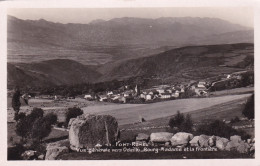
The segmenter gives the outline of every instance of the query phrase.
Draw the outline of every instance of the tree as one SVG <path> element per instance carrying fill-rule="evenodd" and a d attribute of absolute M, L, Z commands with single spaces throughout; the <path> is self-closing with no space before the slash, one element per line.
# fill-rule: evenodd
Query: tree
<path fill-rule="evenodd" d="M 51 125 L 52 125 L 56 123 L 57 123 L 57 115 L 53 113 L 48 113 L 44 118 L 48 124 L 49 123 Z"/>
<path fill-rule="evenodd" d="M 187 113 L 186 117 L 178 111 L 176 115 L 172 118 L 169 121 L 169 126 L 173 129 L 175 127 L 177 127 L 179 131 L 191 132 L 192 131 L 193 123 L 190 115 L 188 114 Z"/>
<path fill-rule="evenodd" d="M 180 126 L 184 121 L 184 117 L 183 114 L 181 114 L 178 110 L 177 113 L 174 117 L 170 119 L 169 124 L 170 127 L 172 128 Z"/>
<path fill-rule="evenodd" d="M 83 114 L 83 112 L 80 108 L 74 107 L 72 108 L 68 108 L 68 111 L 66 113 L 66 119 L 65 126 L 67 126 L 71 118 L 76 118 L 78 116 Z"/>
<path fill-rule="evenodd" d="M 43 117 L 44 112 L 42 112 L 44 111 L 40 108 L 35 107 L 35 109 L 34 107 L 32 111 L 28 116 L 28 120 L 29 118 L 31 122 L 32 120 L 32 122 L 39 118 Z"/>
<path fill-rule="evenodd" d="M 33 124 L 31 131 L 31 135 L 32 139 L 35 139 L 40 141 L 45 137 L 46 137 L 50 134 L 51 130 L 51 125 L 45 118 L 41 117 L 37 119 L 36 119 Z"/>
<path fill-rule="evenodd" d="M 15 112 L 15 115 L 14 119 L 16 120 L 18 118 L 16 118 L 19 112 L 21 104 L 20 101 L 20 96 L 21 96 L 20 92 L 19 87 L 16 87 L 15 89 L 15 93 L 13 94 L 12 101 L 12 106 Z"/>
<path fill-rule="evenodd" d="M 254 119 L 254 93 L 248 100 L 243 111 L 242 110 L 242 114 L 248 118 L 249 119 Z"/>
<path fill-rule="evenodd" d="M 188 132 L 191 132 L 192 130 L 193 124 L 190 114 L 187 114 L 184 121 L 181 126 L 181 130 Z"/>

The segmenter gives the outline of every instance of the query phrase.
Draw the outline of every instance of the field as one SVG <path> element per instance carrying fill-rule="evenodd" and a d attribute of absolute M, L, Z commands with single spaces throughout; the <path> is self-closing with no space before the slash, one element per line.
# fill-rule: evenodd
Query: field
<path fill-rule="evenodd" d="M 37 106 L 42 108 L 46 112 L 55 112 L 58 116 L 58 121 L 64 121 L 67 108 L 75 106 L 81 107 L 84 111 L 84 113 L 108 114 L 116 117 L 119 123 L 119 126 L 122 131 L 121 138 L 126 140 L 133 139 L 135 135 L 141 132 L 149 134 L 156 131 L 167 131 L 165 127 L 160 129 L 156 128 L 150 129 L 150 127 L 167 126 L 170 118 L 175 115 L 177 111 L 191 114 L 194 123 L 198 123 L 218 119 L 224 119 L 229 120 L 235 116 L 242 117 L 241 113 L 243 106 L 250 94 L 243 94 L 239 95 L 233 95 L 205 98 L 195 98 L 175 100 L 168 101 L 150 104 L 118 104 L 88 101 L 81 99 L 63 101 L 55 102 L 52 100 L 38 99 L 34 99 L 29 102 L 31 106 L 22 106 L 21 112 L 29 112 L 32 108 Z M 15 133 L 15 123 L 13 123 L 13 111 L 9 106 L 8 111 L 8 121 L 12 122 L 8 124 L 8 145 L 11 146 L 10 138 L 14 142 L 18 142 L 20 138 Z M 50 135 L 44 140 L 49 141 L 64 138 L 68 135 L 68 132 L 54 129 L 53 130 Z M 144 118 L 147 122 L 139 123 L 140 116 Z M 124 132 L 125 128 L 132 131 Z M 253 135 L 255 131 L 248 131 Z"/>
<path fill-rule="evenodd" d="M 233 95 L 217 97 L 205 98 L 192 98 L 188 99 L 174 100 L 143 105 L 130 107 L 128 108 L 118 108 L 118 106 L 117 105 L 109 106 L 110 109 L 105 109 L 105 111 L 99 112 L 96 113 L 99 114 L 108 114 L 114 116 L 118 121 L 120 126 L 121 125 L 137 123 L 139 120 L 140 116 L 144 118 L 144 119 L 148 121 L 159 118 L 166 117 L 176 114 L 178 110 L 182 113 L 190 112 L 198 110 L 203 109 L 216 105 L 227 102 L 234 101 L 234 100 L 246 98 L 250 96 L 250 94 L 243 94 L 241 95 Z M 93 113 L 93 109 L 91 109 L 91 106 L 86 108 L 84 108 L 84 113 Z M 88 108 L 90 109 L 90 112 L 88 112 Z"/>

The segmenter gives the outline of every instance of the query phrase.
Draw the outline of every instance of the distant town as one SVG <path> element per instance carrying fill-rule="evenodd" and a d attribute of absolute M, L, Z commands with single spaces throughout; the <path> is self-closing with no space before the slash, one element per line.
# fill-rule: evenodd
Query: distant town
<path fill-rule="evenodd" d="M 254 77 L 253 71 L 247 70 L 249 71 L 244 71 L 236 72 L 228 74 L 224 74 L 213 78 L 204 79 L 204 80 L 191 81 L 187 83 L 177 84 L 172 85 L 168 84 L 153 86 L 148 89 L 143 89 L 137 84 L 134 86 L 129 85 L 125 85 L 114 90 L 95 93 L 94 92 L 88 93 L 82 95 L 74 96 L 50 95 L 41 95 L 33 93 L 25 93 L 22 97 L 25 101 L 33 97 L 37 99 L 51 99 L 55 100 L 70 99 L 75 99 L 75 97 L 79 97 L 91 101 L 96 101 L 118 103 L 132 103 L 136 104 L 141 103 L 149 103 L 158 102 L 166 100 L 171 100 L 184 98 L 197 97 L 209 97 L 211 92 L 220 90 L 236 88 L 248 86 L 254 83 L 253 75 Z"/>

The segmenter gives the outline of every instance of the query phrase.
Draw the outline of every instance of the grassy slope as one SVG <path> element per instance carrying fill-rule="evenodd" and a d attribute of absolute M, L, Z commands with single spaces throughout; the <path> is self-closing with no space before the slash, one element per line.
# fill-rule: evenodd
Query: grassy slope
<path fill-rule="evenodd" d="M 219 75 L 225 73 L 231 73 L 237 71 L 243 70 L 244 68 L 253 64 L 253 58 L 251 58 L 251 62 L 242 67 L 237 65 L 244 61 L 245 57 L 253 57 L 253 47 L 254 48 L 253 44 L 243 43 L 238 44 L 232 44 L 212 45 L 192 46 L 179 48 L 170 50 L 153 56 L 136 59 L 113 64 L 114 67 L 112 68 L 106 65 L 101 66 L 98 70 L 103 72 L 102 80 L 113 79 L 122 79 L 128 77 L 141 75 L 146 76 L 156 75 L 161 78 L 168 78 L 172 77 L 171 82 L 180 80 L 185 78 L 189 80 L 194 79 L 199 79 L 206 78 Z M 243 56 L 241 56 L 241 51 L 243 51 Z M 224 68 L 223 65 L 228 65 Z"/>

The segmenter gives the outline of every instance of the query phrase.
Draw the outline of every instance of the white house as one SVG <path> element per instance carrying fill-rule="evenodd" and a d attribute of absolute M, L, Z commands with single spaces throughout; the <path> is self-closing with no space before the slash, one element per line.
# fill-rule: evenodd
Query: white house
<path fill-rule="evenodd" d="M 160 93 L 159 94 L 165 93 L 165 90 L 163 89 L 158 89 L 156 90 Z"/>
<path fill-rule="evenodd" d="M 102 96 L 98 96 L 100 97 L 99 101 L 107 101 L 107 96 L 103 95 Z"/>
<path fill-rule="evenodd" d="M 142 93 L 140 94 L 140 98 L 144 98 L 145 100 L 146 96 L 146 95 Z"/>
<path fill-rule="evenodd" d="M 90 94 L 86 94 L 84 97 L 84 99 L 92 99 L 92 96 Z"/>
<path fill-rule="evenodd" d="M 231 78 L 231 77 L 230 73 L 228 76 L 227 74 L 227 79 Z"/>
<path fill-rule="evenodd" d="M 175 98 L 179 97 L 180 92 L 177 90 L 176 90 L 174 94 L 174 97 L 177 97 Z"/>
<path fill-rule="evenodd" d="M 197 86 L 199 87 L 197 88 L 205 88 L 206 82 L 204 81 L 200 81 Z"/>
<path fill-rule="evenodd" d="M 171 93 L 162 93 L 161 96 L 162 99 L 166 99 L 171 98 Z"/>
<path fill-rule="evenodd" d="M 153 95 L 150 94 L 146 95 L 146 100 L 152 100 L 152 96 Z"/>
<path fill-rule="evenodd" d="M 108 90 L 107 95 L 113 95 L 113 91 L 109 91 Z"/>

